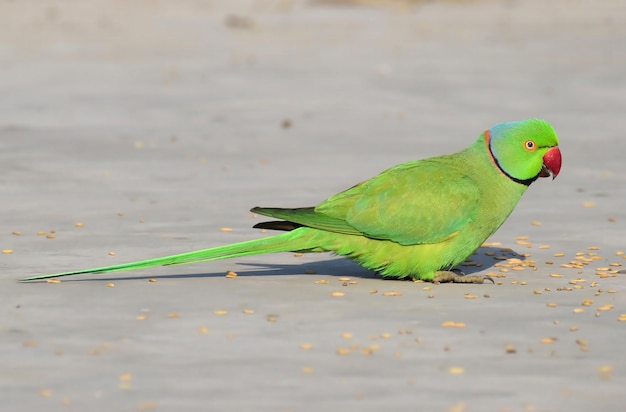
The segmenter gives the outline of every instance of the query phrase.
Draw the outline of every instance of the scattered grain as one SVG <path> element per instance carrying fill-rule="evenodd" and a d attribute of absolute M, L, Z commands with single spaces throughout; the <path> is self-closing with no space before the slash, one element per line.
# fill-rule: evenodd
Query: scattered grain
<path fill-rule="evenodd" d="M 403 292 L 399 291 L 386 291 L 388 292 L 383 292 L 382 296 L 402 296 L 403 294 Z"/>
<path fill-rule="evenodd" d="M 441 324 L 442 327 L 449 328 L 463 328 L 466 326 L 465 323 L 461 322 L 445 321 Z"/>

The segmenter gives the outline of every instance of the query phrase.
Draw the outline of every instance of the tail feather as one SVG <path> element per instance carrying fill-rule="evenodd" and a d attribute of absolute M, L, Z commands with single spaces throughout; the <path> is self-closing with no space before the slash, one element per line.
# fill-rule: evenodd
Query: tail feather
<path fill-rule="evenodd" d="M 229 245 L 162 257 L 95 268 L 51 274 L 33 276 L 22 279 L 24 281 L 40 280 L 82 274 L 93 274 L 140 269 L 157 266 L 180 265 L 206 261 L 248 256 L 269 253 L 284 252 L 309 249 L 308 241 L 309 237 L 293 231 L 280 235 L 247 241 Z"/>

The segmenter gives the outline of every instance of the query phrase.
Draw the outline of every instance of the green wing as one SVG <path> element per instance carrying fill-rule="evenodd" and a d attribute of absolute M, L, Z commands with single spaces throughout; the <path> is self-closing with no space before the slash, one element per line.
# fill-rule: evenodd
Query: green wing
<path fill-rule="evenodd" d="M 332 197 L 317 206 L 314 212 L 344 221 L 367 237 L 391 240 L 403 245 L 438 243 L 455 236 L 460 230 L 476 218 L 481 194 L 475 183 L 461 170 L 468 165 L 459 164 L 458 159 L 452 156 L 434 158 L 406 163 L 387 170 L 379 175 Z"/>
<path fill-rule="evenodd" d="M 354 235 L 363 235 L 363 233 L 348 224 L 344 219 L 332 217 L 316 212 L 314 207 L 288 209 L 280 208 L 271 208 L 253 207 L 251 212 L 260 214 L 285 220 L 286 221 L 268 222 L 262 222 L 254 226 L 254 228 L 284 230 L 292 230 L 300 226 L 305 226 L 328 231 L 333 232 Z"/>
<path fill-rule="evenodd" d="M 475 219 L 481 194 L 474 182 L 464 174 L 458 160 L 451 155 L 416 161 L 399 165 L 330 198 L 315 207 L 290 209 L 270 208 L 253 208 L 252 212 L 281 219 L 288 222 L 264 222 L 254 226 L 260 228 L 290 230 L 300 226 L 306 226 L 332 232 L 389 240 L 405 245 L 437 243 L 455 236 L 459 230 Z"/>

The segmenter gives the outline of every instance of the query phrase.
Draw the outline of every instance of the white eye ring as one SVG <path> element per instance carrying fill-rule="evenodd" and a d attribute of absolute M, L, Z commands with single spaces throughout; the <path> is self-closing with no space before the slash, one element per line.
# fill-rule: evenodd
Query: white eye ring
<path fill-rule="evenodd" d="M 524 145 L 526 149 L 531 151 L 535 150 L 535 142 L 532 140 L 527 140 L 524 144 Z"/>

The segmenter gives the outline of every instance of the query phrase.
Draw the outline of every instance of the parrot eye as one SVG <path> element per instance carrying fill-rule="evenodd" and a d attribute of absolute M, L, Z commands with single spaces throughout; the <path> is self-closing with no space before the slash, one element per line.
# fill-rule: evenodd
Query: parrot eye
<path fill-rule="evenodd" d="M 530 151 L 534 151 L 536 146 L 534 141 L 532 140 L 527 140 L 524 144 L 526 149 Z"/>

